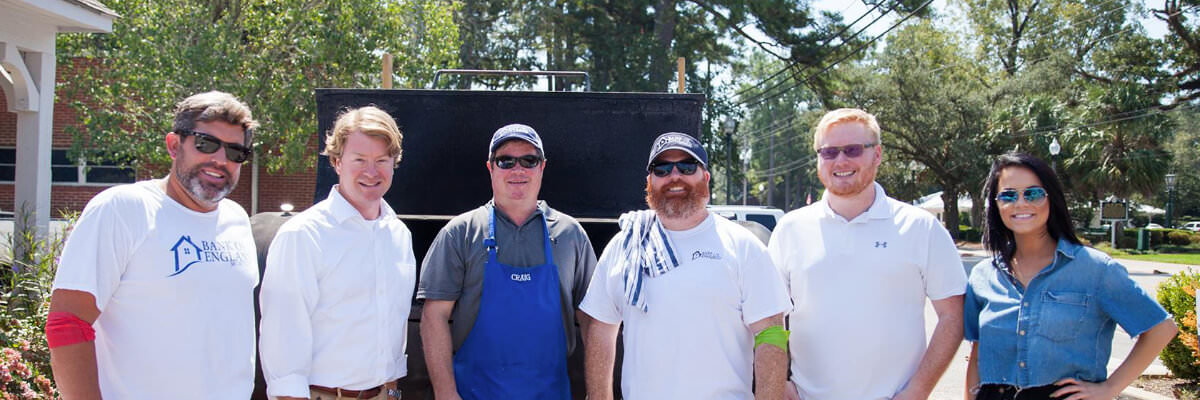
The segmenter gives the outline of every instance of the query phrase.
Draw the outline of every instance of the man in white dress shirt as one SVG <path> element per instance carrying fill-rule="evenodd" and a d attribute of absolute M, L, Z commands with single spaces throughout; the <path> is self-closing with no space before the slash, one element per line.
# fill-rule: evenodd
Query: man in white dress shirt
<path fill-rule="evenodd" d="M 282 226 L 270 246 L 261 292 L 262 315 L 260 349 L 268 396 L 281 399 L 397 399 L 396 380 L 406 375 L 406 327 L 415 281 L 415 265 L 410 232 L 383 198 L 391 184 L 394 166 L 400 161 L 402 136 L 394 120 L 385 111 L 369 106 L 344 112 L 336 121 L 326 142 L 326 154 L 340 177 L 327 198 L 294 217 Z"/>

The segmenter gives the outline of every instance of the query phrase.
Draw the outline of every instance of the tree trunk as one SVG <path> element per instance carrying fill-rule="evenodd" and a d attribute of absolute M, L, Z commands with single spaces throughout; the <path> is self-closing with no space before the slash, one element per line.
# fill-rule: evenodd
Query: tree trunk
<path fill-rule="evenodd" d="M 957 188 L 953 186 L 943 185 L 943 192 L 941 197 L 943 202 L 943 221 L 945 226 L 951 237 L 957 241 L 960 236 L 958 227 L 959 225 L 959 218 L 957 204 L 957 196 L 958 192 Z"/>
<path fill-rule="evenodd" d="M 984 199 L 982 193 L 975 191 L 970 191 L 969 193 L 972 203 L 972 208 L 970 213 L 971 219 L 971 226 L 976 229 L 982 232 L 985 215 L 984 213 L 986 205 L 986 199 Z"/>
<path fill-rule="evenodd" d="M 652 52 L 650 72 L 650 84 L 654 92 L 666 90 L 671 77 L 671 73 L 676 64 L 670 57 L 675 27 L 677 22 L 676 0 L 656 0 L 654 7 L 654 27 L 655 47 Z"/>

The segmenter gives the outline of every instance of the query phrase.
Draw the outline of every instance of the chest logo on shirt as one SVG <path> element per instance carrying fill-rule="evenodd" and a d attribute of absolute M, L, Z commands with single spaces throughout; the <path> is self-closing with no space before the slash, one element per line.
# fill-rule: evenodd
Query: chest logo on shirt
<path fill-rule="evenodd" d="M 704 258 L 716 260 L 721 260 L 721 254 L 716 252 L 706 251 L 695 251 L 692 254 L 691 260 L 695 260 L 700 258 Z"/>
<path fill-rule="evenodd" d="M 170 249 L 174 254 L 174 272 L 167 277 L 179 275 L 185 272 L 193 265 L 200 263 L 227 263 L 232 266 L 240 264 L 246 258 L 242 246 L 236 242 L 223 242 L 199 240 L 194 242 L 189 236 L 183 235 Z"/>
<path fill-rule="evenodd" d="M 877 248 L 887 248 L 887 242 L 885 241 L 877 241 L 874 243 L 874 247 Z"/>
<path fill-rule="evenodd" d="M 533 280 L 531 274 L 527 273 L 518 274 L 514 273 L 515 274 L 511 274 L 511 280 L 519 282 L 525 282 Z"/>

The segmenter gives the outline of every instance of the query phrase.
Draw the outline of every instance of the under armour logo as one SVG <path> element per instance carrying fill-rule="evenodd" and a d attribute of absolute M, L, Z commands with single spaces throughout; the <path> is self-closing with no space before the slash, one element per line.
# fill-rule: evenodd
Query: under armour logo
<path fill-rule="evenodd" d="M 874 245 L 875 248 L 887 248 L 887 243 L 885 240 L 884 242 L 876 241 Z"/>

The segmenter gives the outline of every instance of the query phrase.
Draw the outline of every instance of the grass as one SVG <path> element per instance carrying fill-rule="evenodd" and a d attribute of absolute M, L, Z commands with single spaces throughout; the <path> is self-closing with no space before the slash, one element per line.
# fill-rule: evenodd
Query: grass
<path fill-rule="evenodd" d="M 1200 253 L 1192 252 L 1196 249 L 1180 247 L 1167 247 L 1160 249 L 1167 252 L 1149 251 L 1140 251 L 1129 249 L 1113 249 L 1106 243 L 1100 243 L 1094 247 L 1108 254 L 1114 258 L 1167 263 L 1191 265 L 1200 265 Z"/>

